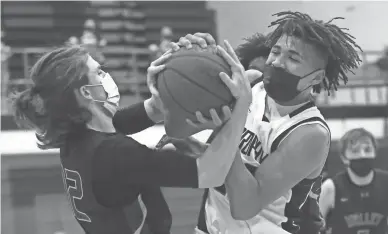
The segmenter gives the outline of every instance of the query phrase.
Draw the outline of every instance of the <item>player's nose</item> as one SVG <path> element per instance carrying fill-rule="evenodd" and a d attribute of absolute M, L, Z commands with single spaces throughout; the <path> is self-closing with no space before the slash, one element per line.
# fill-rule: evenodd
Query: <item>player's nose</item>
<path fill-rule="evenodd" d="M 277 56 L 271 63 L 272 66 L 277 67 L 284 69 L 285 69 L 285 66 L 284 59 L 282 59 L 282 56 Z"/>
<path fill-rule="evenodd" d="M 362 158 L 364 158 L 368 157 L 368 155 L 366 151 L 364 150 L 360 150 L 359 152 L 359 156 Z"/>

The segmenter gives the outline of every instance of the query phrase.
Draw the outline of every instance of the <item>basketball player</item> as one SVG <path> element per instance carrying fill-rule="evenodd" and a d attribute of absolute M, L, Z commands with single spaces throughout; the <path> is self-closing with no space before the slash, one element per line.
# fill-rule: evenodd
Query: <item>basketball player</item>
<path fill-rule="evenodd" d="M 318 206 L 318 200 L 321 183 L 321 174 L 330 146 L 330 131 L 322 115 L 311 100 L 311 92 L 319 93 L 323 89 L 327 91 L 338 86 L 340 80 L 347 81 L 347 72 L 351 69 L 356 68 L 361 61 L 356 50 L 359 46 L 353 41 L 353 37 L 331 22 L 315 21 L 307 14 L 287 11 L 275 14 L 279 18 L 270 24 L 277 27 L 267 40 L 271 50 L 263 75 L 263 81 L 252 88 L 253 97 L 244 131 L 241 138 L 239 156 L 235 159 L 224 186 L 209 189 L 203 204 L 196 233 L 297 233 L 302 216 L 300 209 L 309 197 L 314 200 L 310 202 L 310 215 L 317 218 L 307 233 L 318 233 L 323 225 Z M 215 45 L 215 40 L 210 34 L 197 33 L 180 39 L 179 44 L 185 46 L 191 43 Z"/>
<path fill-rule="evenodd" d="M 239 45 L 236 50 L 236 54 L 238 55 L 239 59 L 245 70 L 257 70 L 263 73 L 265 66 L 265 64 L 268 58 L 270 52 L 270 48 L 265 44 L 267 38 L 264 34 L 256 33 L 249 37 L 244 39 L 244 43 Z M 262 79 L 257 79 L 250 81 L 252 87 L 258 83 L 262 81 Z"/>
<path fill-rule="evenodd" d="M 376 140 L 371 133 L 362 128 L 358 128 L 349 131 L 344 135 L 340 141 L 340 148 L 341 158 L 346 167 L 345 171 L 340 173 L 331 179 L 329 178 L 323 183 L 321 197 L 319 203 L 322 214 L 326 220 L 326 233 L 335 234 L 384 234 L 388 233 L 388 190 L 387 186 L 388 182 L 388 172 L 375 169 L 375 165 L 377 153 Z"/>
<path fill-rule="evenodd" d="M 75 218 L 87 234 L 107 234 L 140 233 L 146 217 L 152 233 L 170 233 L 171 215 L 160 192 L 160 186 L 206 188 L 222 184 L 234 159 L 247 114 L 248 107 L 251 100 L 251 88 L 245 76 L 244 71 L 233 50 L 218 49 L 219 53 L 230 65 L 233 72 L 232 79 L 224 75 L 219 75 L 237 100 L 232 114 L 228 107 L 223 107 L 224 122 L 214 110 L 209 110 L 213 120 L 200 120 L 196 125 L 202 129 L 220 127 L 220 132 L 204 153 L 198 155 L 194 158 L 189 155 L 170 150 L 154 151 L 126 136 L 130 132 L 134 132 L 152 125 L 158 118 L 163 119 L 163 109 L 159 98 L 154 96 L 142 103 L 116 111 L 120 96 L 115 82 L 83 48 L 76 46 L 67 48 L 60 48 L 46 54 L 38 60 L 31 70 L 31 78 L 34 83 L 33 87 L 18 94 L 14 98 L 15 118 L 18 123 L 34 128 L 40 149 L 59 148 L 64 184 Z M 148 80 L 165 68 L 162 64 L 172 54 L 166 54 L 154 62 L 148 70 Z M 131 218 L 131 206 L 138 200 L 144 212 L 140 219 Z"/>

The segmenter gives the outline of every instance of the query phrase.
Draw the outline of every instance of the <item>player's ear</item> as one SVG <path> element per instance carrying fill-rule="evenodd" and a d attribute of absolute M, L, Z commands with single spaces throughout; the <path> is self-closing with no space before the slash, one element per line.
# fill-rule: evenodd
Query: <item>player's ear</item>
<path fill-rule="evenodd" d="M 349 165 L 349 160 L 345 155 L 341 153 L 340 156 L 341 159 L 345 166 Z"/>
<path fill-rule="evenodd" d="M 92 95 L 90 91 L 87 87 L 83 86 L 82 86 L 77 90 L 75 91 L 78 95 L 79 96 L 85 99 L 93 99 Z"/>

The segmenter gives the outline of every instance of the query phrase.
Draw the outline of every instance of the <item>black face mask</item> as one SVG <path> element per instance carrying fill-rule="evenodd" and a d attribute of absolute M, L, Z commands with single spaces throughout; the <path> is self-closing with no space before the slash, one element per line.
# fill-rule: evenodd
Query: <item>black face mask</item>
<path fill-rule="evenodd" d="M 364 158 L 360 159 L 355 159 L 349 160 L 349 168 L 357 175 L 361 177 L 365 177 L 366 176 L 374 169 L 374 165 L 375 159 L 373 158 Z"/>
<path fill-rule="evenodd" d="M 281 68 L 272 66 L 270 65 L 266 65 L 263 74 L 263 79 L 264 87 L 268 95 L 269 96 L 276 101 L 281 103 L 287 102 L 293 100 L 296 96 L 302 92 L 302 91 L 297 90 L 297 86 L 300 80 L 321 69 L 316 70 L 302 77 L 294 75 L 288 72 Z"/>

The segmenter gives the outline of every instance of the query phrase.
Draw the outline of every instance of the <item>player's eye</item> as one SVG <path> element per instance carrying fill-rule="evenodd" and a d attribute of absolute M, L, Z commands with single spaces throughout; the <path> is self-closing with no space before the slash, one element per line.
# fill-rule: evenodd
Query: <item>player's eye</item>
<path fill-rule="evenodd" d="M 300 62 L 299 59 L 292 57 L 289 58 L 294 62 Z"/>
<path fill-rule="evenodd" d="M 364 152 L 369 153 L 373 150 L 372 149 L 371 147 L 365 147 L 364 150 Z"/>
<path fill-rule="evenodd" d="M 273 50 L 272 49 L 271 54 L 275 55 L 279 55 L 281 53 L 279 51 Z"/>
<path fill-rule="evenodd" d="M 361 151 L 357 148 L 354 148 L 350 150 L 352 151 L 350 152 L 354 153 L 358 153 Z"/>

